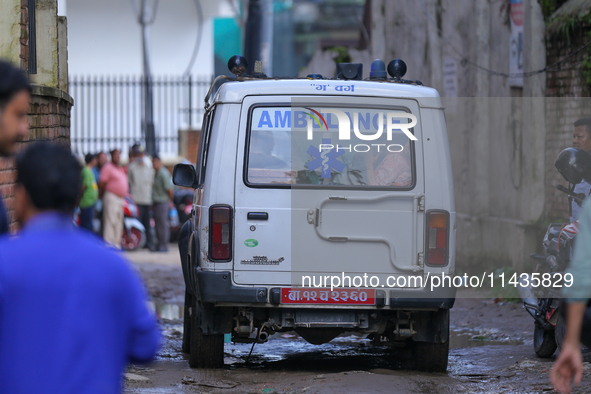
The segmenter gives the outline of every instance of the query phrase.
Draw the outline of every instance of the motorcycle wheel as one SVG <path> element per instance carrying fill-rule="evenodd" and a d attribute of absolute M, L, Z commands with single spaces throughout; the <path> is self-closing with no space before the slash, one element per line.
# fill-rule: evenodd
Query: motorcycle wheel
<path fill-rule="evenodd" d="M 124 250 L 129 251 L 135 250 L 141 248 L 145 245 L 146 241 L 146 236 L 145 232 L 140 230 L 136 228 L 130 228 L 129 233 L 124 228 L 121 240 L 121 245 Z"/>
<path fill-rule="evenodd" d="M 559 351 L 561 351 L 563 345 L 566 332 L 566 324 L 565 319 L 561 313 L 557 320 L 554 334 L 556 343 Z M 581 345 L 581 351 L 586 361 L 591 353 L 591 349 L 585 346 L 586 345 Z"/>
<path fill-rule="evenodd" d="M 565 320 L 562 315 L 563 314 L 559 314 L 559 316 L 556 322 L 556 325 L 554 335 L 555 341 L 557 345 L 559 350 L 561 351 L 564 340 L 566 332 L 566 327 Z"/>
<path fill-rule="evenodd" d="M 534 348 L 535 352 L 539 357 L 544 358 L 548 358 L 552 356 L 558 347 L 555 338 L 555 330 L 546 330 L 537 324 L 535 324 L 534 335 Z"/>

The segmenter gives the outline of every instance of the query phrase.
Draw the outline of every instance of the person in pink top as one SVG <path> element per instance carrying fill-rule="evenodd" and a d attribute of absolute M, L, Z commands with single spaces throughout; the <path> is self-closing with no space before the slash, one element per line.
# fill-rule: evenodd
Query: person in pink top
<path fill-rule="evenodd" d="M 103 234 L 105 241 L 114 247 L 120 249 L 121 247 L 121 238 L 123 230 L 123 212 L 124 198 L 129 190 L 128 178 L 120 163 L 121 150 L 115 149 L 110 152 L 111 156 L 111 162 L 105 164 L 101 170 L 99 180 L 99 189 L 103 197 L 103 225 L 104 229 Z"/>

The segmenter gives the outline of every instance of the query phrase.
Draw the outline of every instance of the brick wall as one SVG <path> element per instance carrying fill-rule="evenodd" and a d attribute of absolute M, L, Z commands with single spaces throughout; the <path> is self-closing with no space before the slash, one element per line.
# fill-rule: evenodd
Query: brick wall
<path fill-rule="evenodd" d="M 57 15 L 57 3 L 53 0 L 37 1 L 36 13 L 37 37 L 37 74 L 30 75 L 33 85 L 31 101 L 28 118 L 30 127 L 30 132 L 23 142 L 19 144 L 18 149 L 22 149 L 27 144 L 37 140 L 47 140 L 70 148 L 70 111 L 74 101 L 63 89 L 67 89 L 67 56 L 65 18 L 61 23 Z M 15 19 L 9 21 L 11 26 L 20 26 L 19 31 L 1 34 L 0 41 L 7 49 L 4 56 L 25 70 L 29 68 L 29 12 L 27 0 L 16 0 L 16 4 L 0 2 L 0 12 L 4 12 Z M 0 189 L 7 207 L 12 230 L 16 230 L 16 224 L 13 219 L 14 203 L 14 191 L 15 171 L 13 158 L 0 158 Z M 11 12 L 20 4 L 20 14 Z M 60 62 L 59 67 L 53 67 L 56 62 Z M 56 31 L 61 28 L 61 35 Z M 12 35 L 17 33 L 18 37 Z"/>
<path fill-rule="evenodd" d="M 70 148 L 70 112 L 73 101 L 68 95 L 58 89 L 43 87 L 34 85 L 30 108 L 28 117 L 30 129 L 28 136 L 19 144 L 18 149 L 22 149 L 27 144 L 39 140 L 46 140 Z M 16 230 L 17 225 L 14 221 L 14 185 L 15 179 L 14 158 L 0 158 L 0 188 L 8 213 L 12 231 Z"/>
<path fill-rule="evenodd" d="M 581 56 L 587 56 L 587 50 L 585 53 L 571 57 L 561 65 L 561 70 L 547 73 L 546 108 L 546 125 L 547 131 L 546 146 L 546 216 L 548 221 L 564 221 L 568 219 L 569 208 L 567 196 L 555 188 L 556 184 L 568 185 L 567 183 L 554 167 L 555 160 L 560 151 L 572 145 L 573 123 L 579 118 L 591 115 L 591 86 L 586 82 L 581 61 Z M 591 28 L 583 28 L 572 34 L 570 40 L 558 34 L 547 37 L 547 64 L 550 66 L 580 48 L 588 42 L 588 34 Z"/>
<path fill-rule="evenodd" d="M 8 219 L 11 224 L 11 230 L 16 230 L 16 225 L 14 222 L 13 212 L 14 208 L 14 187 L 13 185 L 15 180 L 14 161 L 12 158 L 0 158 L 0 192 L 2 193 L 3 199 L 7 209 L 8 213 Z"/>
<path fill-rule="evenodd" d="M 59 98 L 51 96 L 33 95 L 31 105 L 29 111 L 29 119 L 30 131 L 28 141 L 41 139 L 52 141 L 69 148 L 70 146 L 70 112 L 72 104 L 71 99 L 66 98 Z"/>

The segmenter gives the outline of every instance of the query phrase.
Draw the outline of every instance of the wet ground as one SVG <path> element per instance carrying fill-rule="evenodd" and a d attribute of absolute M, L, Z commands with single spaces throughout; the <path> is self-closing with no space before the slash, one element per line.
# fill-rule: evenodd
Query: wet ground
<path fill-rule="evenodd" d="M 266 344 L 256 344 L 249 359 L 252 344 L 225 344 L 225 368 L 220 370 L 201 370 L 189 368 L 186 356 L 181 352 L 182 312 L 184 288 L 178 254 L 172 245 L 169 253 L 151 253 L 142 251 L 128 254 L 143 278 L 152 298 L 152 303 L 162 323 L 165 342 L 156 362 L 148 366 L 131 366 L 126 375 L 126 393 L 327 393 L 553 393 L 548 377 L 554 359 L 540 359 L 534 353 L 532 343 L 533 321 L 520 305 L 487 298 L 464 298 L 472 293 L 461 293 L 451 313 L 451 347 L 447 374 L 421 373 L 408 369 L 410 365 L 409 355 L 406 351 L 372 346 L 369 340 L 353 335 L 343 335 L 324 345 L 310 345 L 294 333 L 275 334 Z M 582 385 L 574 390 L 575 394 L 591 392 L 591 364 L 585 362 L 585 372 Z"/>

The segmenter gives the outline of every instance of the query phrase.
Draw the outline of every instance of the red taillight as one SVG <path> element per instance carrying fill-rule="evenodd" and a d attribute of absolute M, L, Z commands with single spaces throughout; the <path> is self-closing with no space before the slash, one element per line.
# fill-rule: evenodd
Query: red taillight
<path fill-rule="evenodd" d="M 428 227 L 427 234 L 427 265 L 438 265 L 442 266 L 447 264 L 447 260 L 448 230 L 449 229 L 448 216 L 448 212 L 441 212 L 436 211 L 432 212 L 429 212 L 427 216 L 427 223 Z"/>
<path fill-rule="evenodd" d="M 215 206 L 211 208 L 210 215 L 211 230 L 210 239 L 210 251 L 212 260 L 228 260 L 231 258 L 232 232 L 232 211 L 230 207 L 226 206 Z"/>

